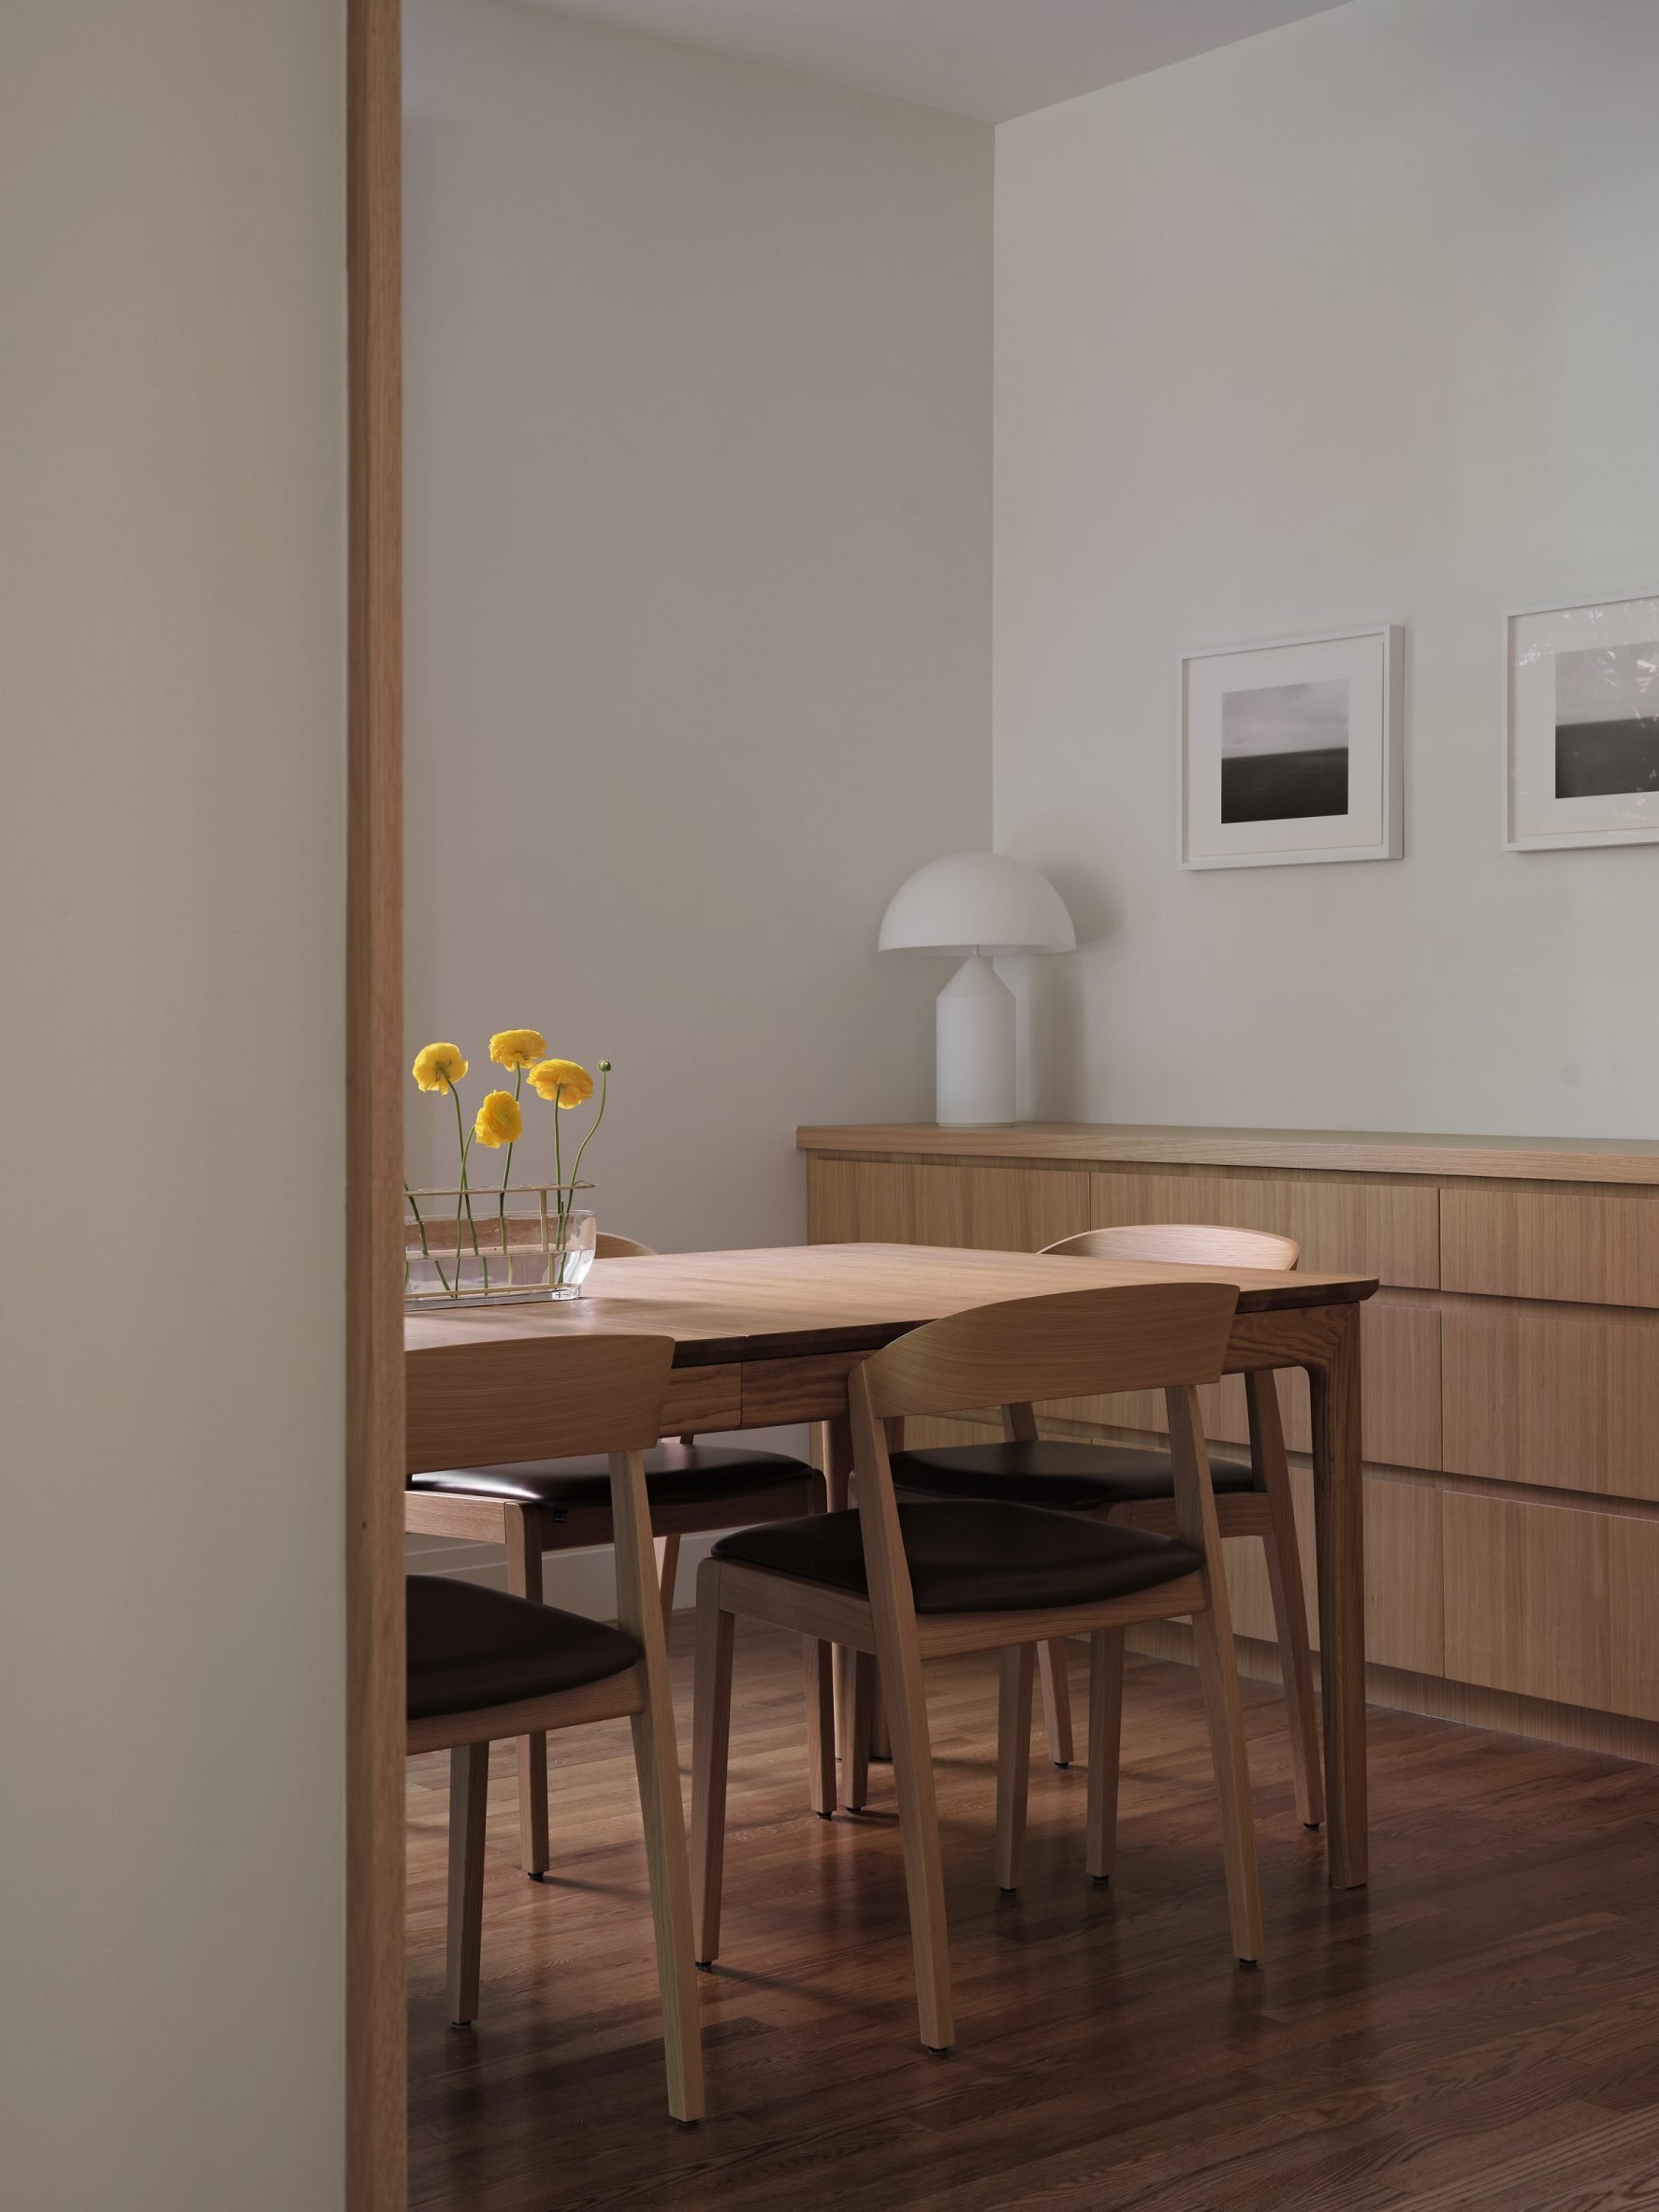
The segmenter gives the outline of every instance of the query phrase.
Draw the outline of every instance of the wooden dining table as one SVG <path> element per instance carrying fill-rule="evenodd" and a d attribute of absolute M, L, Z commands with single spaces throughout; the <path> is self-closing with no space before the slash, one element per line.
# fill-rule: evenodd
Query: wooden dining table
<path fill-rule="evenodd" d="M 1330 1880 L 1337 1889 L 1363 1885 L 1367 1872 L 1360 1307 L 1377 1288 L 1374 1276 L 1140 1263 L 937 1246 L 847 1244 L 600 1259 L 576 1300 L 411 1311 L 406 1321 L 408 1473 L 541 1457 L 535 1430 L 502 1414 L 501 1381 L 533 1369 L 539 1346 L 575 1334 L 628 1332 L 671 1336 L 676 1346 L 662 1433 L 721 1432 L 808 1421 L 828 1424 L 832 1504 L 849 1465 L 847 1376 L 864 1357 L 915 1326 L 980 1304 L 1087 1288 L 1208 1279 L 1236 1283 L 1240 1296 L 1226 1361 L 1227 1373 L 1303 1368 L 1309 1379 Z"/>

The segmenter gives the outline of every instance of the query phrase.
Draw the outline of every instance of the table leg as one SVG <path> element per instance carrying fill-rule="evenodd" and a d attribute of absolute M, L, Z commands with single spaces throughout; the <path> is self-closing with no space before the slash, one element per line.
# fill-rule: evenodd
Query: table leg
<path fill-rule="evenodd" d="M 1322 1693 L 1331 1885 L 1340 1889 L 1363 1885 L 1368 1876 L 1363 1538 L 1359 1306 L 1333 1308 L 1331 1346 L 1320 1361 L 1306 1363 L 1310 1388 L 1318 1608 L 1321 1636 Z"/>

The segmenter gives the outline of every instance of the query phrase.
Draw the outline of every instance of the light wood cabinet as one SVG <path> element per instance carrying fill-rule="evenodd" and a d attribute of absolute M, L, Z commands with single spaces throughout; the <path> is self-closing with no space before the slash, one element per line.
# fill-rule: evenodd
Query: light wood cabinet
<path fill-rule="evenodd" d="M 960 1131 L 925 1128 L 808 1129 L 810 1233 L 816 1241 L 880 1240 L 1033 1249 L 1085 1228 L 1185 1220 L 1273 1230 L 1298 1239 L 1303 1267 L 1374 1273 L 1385 1288 L 1362 1310 L 1368 1659 L 1385 1670 L 1373 1694 L 1412 1702 L 1415 1681 L 1463 1709 L 1488 1692 L 1508 1699 L 1502 1723 L 1550 1732 L 1563 1706 L 1579 1709 L 1579 1741 L 1659 1720 L 1659 1144 L 1070 1125 Z M 1041 1409 L 1044 1423 L 1065 1433 L 1159 1434 L 1165 1423 L 1162 1397 L 1077 1400 Z M 1241 1635 L 1271 1643 L 1273 1619 L 1259 1546 L 1229 1546 L 1235 1623 Z M 1201 1392 L 1206 1431 L 1220 1455 L 1241 1456 L 1248 1435 L 1241 1379 Z M 1304 1457 L 1310 1442 L 1305 1378 L 1279 1377 L 1288 1448 Z M 1292 1465 L 1313 1615 L 1311 1476 Z"/>
<path fill-rule="evenodd" d="M 1264 1179 L 1201 1172 L 1183 1174 L 1116 1170 L 1091 1176 L 1092 1227 L 1107 1227 L 1156 1221 L 1187 1221 L 1270 1230 L 1294 1238 L 1302 1247 L 1301 1264 L 1313 1270 L 1366 1272 L 1391 1287 L 1433 1288 L 1439 1283 L 1438 1189 L 1429 1183 L 1394 1185 L 1360 1177 Z"/>
<path fill-rule="evenodd" d="M 1438 1677 L 1445 1669 L 1445 1617 L 1439 1492 L 1429 1486 L 1367 1476 L 1365 1485 L 1366 1565 L 1366 1646 L 1368 1661 L 1391 1667 Z M 1228 1577 L 1236 1633 L 1268 1642 L 1276 1637 L 1262 1547 L 1242 1541 L 1227 1546 Z M 1306 1470 L 1292 1469 L 1292 1481 L 1311 1638 L 1317 1650 L 1320 1642 L 1315 1569 L 1312 1477 Z"/>
<path fill-rule="evenodd" d="M 1440 1199 L 1442 1284 L 1446 1290 L 1507 1298 L 1659 1308 L 1659 1192 L 1637 1188 L 1613 1191 L 1494 1189 L 1474 1186 L 1445 1188 Z"/>
<path fill-rule="evenodd" d="M 1444 1465 L 1448 1471 L 1533 1486 L 1659 1502 L 1659 1316 L 1615 1312 L 1592 1316 L 1492 1301 L 1449 1302 L 1443 1317 Z"/>
<path fill-rule="evenodd" d="M 1089 1227 L 1088 1176 L 1082 1171 L 1025 1170 L 1016 1168 L 814 1159 L 808 1166 L 808 1207 L 812 1242 L 892 1242 L 1032 1252 Z"/>
<path fill-rule="evenodd" d="M 1659 1720 L 1659 1521 L 1448 1492 L 1442 1499 L 1447 1633 L 1446 1671 L 1457 1680 L 1569 1705 Z"/>

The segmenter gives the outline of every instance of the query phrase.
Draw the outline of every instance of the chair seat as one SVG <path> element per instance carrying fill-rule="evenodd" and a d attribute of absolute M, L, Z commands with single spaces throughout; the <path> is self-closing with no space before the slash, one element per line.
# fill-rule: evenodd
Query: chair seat
<path fill-rule="evenodd" d="M 604 1624 L 483 1586 L 441 1577 L 406 1577 L 408 1716 L 412 1720 L 511 1703 L 575 1688 L 625 1672 L 639 1661 L 643 1652 L 633 1638 Z"/>
<path fill-rule="evenodd" d="M 1179 1540 L 1021 1505 L 993 1502 L 900 1504 L 898 1513 L 917 1614 L 949 1614 L 1049 1608 L 1099 1603 L 1157 1586 L 1202 1568 L 1202 1553 Z M 712 1556 L 801 1580 L 868 1596 L 858 1511 L 847 1509 L 731 1533 L 716 1541 Z"/>
<path fill-rule="evenodd" d="M 1117 1505 L 1173 1498 L 1173 1475 L 1169 1453 L 1156 1449 L 1080 1443 L 1036 1441 L 962 1446 L 894 1453 L 891 1463 L 895 1490 L 911 1495 L 961 1499 L 997 1500 L 1072 1512 L 1101 1511 Z M 1212 1459 L 1210 1465 L 1212 1487 L 1217 1495 L 1248 1492 L 1255 1486 L 1250 1465 Z"/>
<path fill-rule="evenodd" d="M 653 1505 L 668 1506 L 746 1496 L 793 1482 L 809 1483 L 813 1471 L 805 1462 L 782 1453 L 715 1444 L 684 1445 L 671 1441 L 643 1453 L 648 1497 Z M 610 1506 L 609 1461 L 596 1457 L 542 1461 L 421 1474 L 410 1478 L 412 1490 L 556 1509 Z"/>

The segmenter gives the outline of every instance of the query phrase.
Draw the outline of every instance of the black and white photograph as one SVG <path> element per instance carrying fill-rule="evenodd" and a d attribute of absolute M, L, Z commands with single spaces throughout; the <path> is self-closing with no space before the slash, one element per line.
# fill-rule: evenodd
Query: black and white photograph
<path fill-rule="evenodd" d="M 1659 594 L 1517 611 L 1506 618 L 1504 749 L 1504 844 L 1510 851 L 1659 841 Z"/>
<path fill-rule="evenodd" d="M 1659 639 L 1636 644 L 1585 648 L 1555 654 L 1555 792 L 1557 798 L 1580 798 L 1617 793 L 1659 792 Z"/>
<path fill-rule="evenodd" d="M 1179 865 L 1192 869 L 1399 858 L 1403 850 L 1401 714 L 1404 629 L 1387 624 L 1351 633 L 1188 652 L 1181 657 L 1179 675 Z"/>
<path fill-rule="evenodd" d="M 1348 804 L 1348 685 L 1346 678 L 1224 692 L 1222 698 L 1221 821 L 1226 823 L 1346 815 Z"/>

